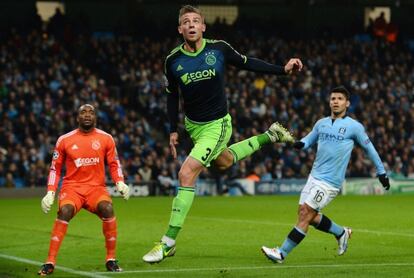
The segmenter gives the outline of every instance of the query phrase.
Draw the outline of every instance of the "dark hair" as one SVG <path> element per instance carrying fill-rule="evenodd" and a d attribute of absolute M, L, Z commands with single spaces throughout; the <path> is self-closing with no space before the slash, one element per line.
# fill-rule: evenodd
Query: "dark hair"
<path fill-rule="evenodd" d="M 178 22 L 180 26 L 180 19 L 184 14 L 189 13 L 195 13 L 200 15 L 203 21 L 204 21 L 204 17 L 200 9 L 197 8 L 193 6 L 189 5 L 185 5 L 179 10 L 179 13 Z"/>
<path fill-rule="evenodd" d="M 77 113 L 80 114 L 80 113 L 85 107 L 89 107 L 93 109 L 92 110 L 96 113 L 96 108 L 92 105 L 88 103 L 81 105 L 78 109 Z"/>
<path fill-rule="evenodd" d="M 340 86 L 333 88 L 330 93 L 330 94 L 335 93 L 339 93 L 343 94 L 346 98 L 348 101 L 350 98 L 350 92 L 343 86 Z"/>

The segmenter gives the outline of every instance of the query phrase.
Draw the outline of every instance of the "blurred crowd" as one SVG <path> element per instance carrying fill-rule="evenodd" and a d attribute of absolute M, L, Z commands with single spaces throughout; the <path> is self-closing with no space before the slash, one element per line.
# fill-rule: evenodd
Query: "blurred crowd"
<path fill-rule="evenodd" d="M 191 147 L 191 142 L 180 125 L 179 159 L 173 160 L 168 149 L 168 120 L 166 114 L 166 98 L 163 85 L 163 63 L 170 50 L 180 43 L 179 36 L 144 37 L 140 36 L 118 35 L 105 39 L 82 33 L 55 34 L 52 29 L 47 32 L 35 29 L 24 33 L 14 30 L 2 35 L 0 50 L 0 187 L 45 186 L 49 165 L 55 142 L 59 136 L 77 127 L 76 112 L 80 105 L 89 101 L 98 108 L 98 127 L 113 135 L 128 182 L 155 182 L 164 194 L 172 194 L 170 189 L 175 186 L 179 167 Z M 214 25 L 207 29 L 206 37 L 225 39 L 240 53 L 282 65 L 291 57 L 300 57 L 305 65 L 304 72 L 292 77 L 278 77 L 247 72 L 230 67 L 227 72 L 225 89 L 229 100 L 229 110 L 233 120 L 233 143 L 265 131 L 274 120 L 285 124 L 299 139 L 307 134 L 319 118 L 329 115 L 328 96 L 330 89 L 341 84 L 346 86 L 352 93 L 349 115 L 362 122 L 392 177 L 414 177 L 414 65 L 413 54 L 401 42 L 394 44 L 378 39 L 360 41 L 354 38 L 343 39 L 287 40 L 258 33 L 249 34 L 240 29 L 232 33 L 224 26 Z M 288 146 L 275 144 L 267 147 L 223 173 L 205 171 L 200 177 L 219 180 L 252 177 L 257 180 L 307 177 L 315 157 L 315 150 L 297 151 Z M 375 177 L 375 169 L 361 148 L 355 148 L 347 173 L 348 177 Z"/>

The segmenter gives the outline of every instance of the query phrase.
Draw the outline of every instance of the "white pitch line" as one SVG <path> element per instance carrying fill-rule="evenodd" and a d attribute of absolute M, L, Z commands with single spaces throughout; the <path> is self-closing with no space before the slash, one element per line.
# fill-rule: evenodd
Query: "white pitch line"
<path fill-rule="evenodd" d="M 414 237 L 414 231 L 412 234 L 404 233 L 393 232 L 381 231 L 377 231 L 362 229 L 354 229 L 352 228 L 353 232 L 354 231 L 365 233 L 371 233 L 379 236 L 380 235 L 388 235 L 395 236 L 410 237 Z"/>
<path fill-rule="evenodd" d="M 179 272 L 188 272 L 211 271 L 230 271 L 260 269 L 293 269 L 318 268 L 340 268 L 363 267 L 414 267 L 414 263 L 379 263 L 375 264 L 347 264 L 325 265 L 321 264 L 305 265 L 292 265 L 262 266 L 250 266 L 232 267 L 228 267 L 202 268 L 191 268 L 169 269 L 140 270 L 135 270 L 125 271 L 115 274 L 141 273 L 156 273 Z M 98 274 L 102 272 L 93 272 Z M 109 274 L 113 274 L 115 273 L 107 273 Z"/>
<path fill-rule="evenodd" d="M 291 223 L 274 222 L 260 221 L 253 220 L 235 219 L 216 218 L 204 217 L 190 216 L 188 218 L 206 221 L 219 221 L 224 222 L 241 223 L 245 223 L 261 225 L 283 226 L 293 226 L 294 224 L 293 222 Z M 414 239 L 414 230 L 413 233 L 403 233 L 388 231 L 377 231 L 365 229 L 352 228 L 353 231 L 365 233 L 369 233 L 377 235 L 388 235 L 406 237 L 413 237 Z"/>
<path fill-rule="evenodd" d="M 63 271 L 68 273 L 75 274 L 79 276 L 89 277 L 96 278 L 106 278 L 108 277 L 95 272 L 90 272 L 80 271 L 65 267 L 61 266 L 56 266 L 55 269 Z M 32 260 L 19 257 L 2 254 L 0 252 L 0 258 L 2 258 L 10 260 L 28 264 L 40 266 L 45 263 L 41 262 Z"/>

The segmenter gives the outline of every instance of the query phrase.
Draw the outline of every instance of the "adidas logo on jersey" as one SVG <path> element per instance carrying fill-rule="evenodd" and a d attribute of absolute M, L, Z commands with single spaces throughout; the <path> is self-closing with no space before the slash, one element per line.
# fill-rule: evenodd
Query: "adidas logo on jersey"
<path fill-rule="evenodd" d="M 75 144 L 74 144 L 71 149 L 74 150 L 76 150 L 80 148 Z"/>
<path fill-rule="evenodd" d="M 176 71 L 180 71 L 183 70 L 183 67 L 179 64 L 177 67 Z"/>

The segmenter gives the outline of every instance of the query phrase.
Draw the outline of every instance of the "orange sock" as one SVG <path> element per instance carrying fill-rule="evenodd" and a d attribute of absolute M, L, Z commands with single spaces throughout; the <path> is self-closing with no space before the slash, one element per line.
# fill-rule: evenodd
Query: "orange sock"
<path fill-rule="evenodd" d="M 105 242 L 107 253 L 106 257 L 106 261 L 117 258 L 116 257 L 115 255 L 116 251 L 117 228 L 116 217 L 111 217 L 113 218 L 102 218 L 103 222 L 102 229 L 103 229 L 103 233 L 105 237 Z"/>
<path fill-rule="evenodd" d="M 54 266 L 56 263 L 56 258 L 58 251 L 67 231 L 68 224 L 69 223 L 63 220 L 57 219 L 56 218 L 55 223 L 52 231 L 49 250 L 47 261 L 47 263 L 52 263 Z"/>

